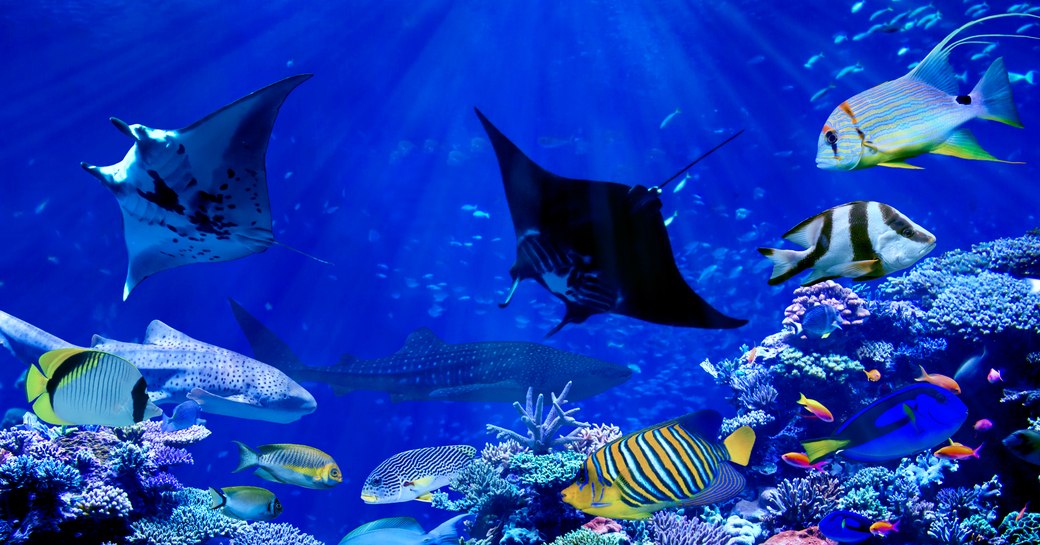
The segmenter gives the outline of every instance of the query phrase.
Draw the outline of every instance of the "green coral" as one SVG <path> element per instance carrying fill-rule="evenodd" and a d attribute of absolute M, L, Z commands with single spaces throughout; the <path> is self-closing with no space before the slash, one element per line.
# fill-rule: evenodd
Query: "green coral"
<path fill-rule="evenodd" d="M 502 477 L 498 469 L 485 461 L 478 459 L 459 471 L 449 484 L 451 490 L 461 493 L 464 497 L 452 501 L 445 492 L 437 492 L 433 493 L 432 506 L 436 508 L 457 511 L 464 511 L 477 515 L 473 535 L 479 535 L 496 526 L 501 526 L 515 516 L 519 516 L 519 512 L 528 502 L 522 491 Z"/>
<path fill-rule="evenodd" d="M 864 366 L 857 361 L 843 355 L 830 353 L 826 354 L 813 353 L 807 354 L 794 347 L 788 347 L 780 352 L 778 356 L 779 362 L 771 368 L 774 374 L 794 379 L 803 377 L 817 379 L 825 381 L 832 379 L 844 383 L 849 375 L 855 376 L 864 371 Z"/>
<path fill-rule="evenodd" d="M 543 455 L 536 455 L 529 452 L 522 452 L 514 455 L 511 461 L 511 470 L 515 471 L 521 483 L 538 488 L 562 488 L 571 483 L 587 458 L 584 454 L 572 451 L 564 451 L 556 453 Z"/>
<path fill-rule="evenodd" d="M 875 520 L 888 520 L 891 515 L 888 509 L 885 508 L 880 499 L 880 492 L 872 488 L 866 487 L 849 489 L 839 500 L 839 506 L 843 509 L 855 512 Z"/>
<path fill-rule="evenodd" d="M 1020 520 L 1015 520 L 1018 514 L 1014 512 L 1007 515 L 1003 520 L 1000 526 L 1001 537 L 1007 545 L 1034 545 L 1040 542 L 1040 513 L 1026 513 Z"/>
<path fill-rule="evenodd" d="M 558 537 L 549 545 L 617 545 L 623 542 L 627 542 L 627 538 L 625 534 L 617 532 L 604 534 L 598 534 L 585 528 L 581 528 Z"/>

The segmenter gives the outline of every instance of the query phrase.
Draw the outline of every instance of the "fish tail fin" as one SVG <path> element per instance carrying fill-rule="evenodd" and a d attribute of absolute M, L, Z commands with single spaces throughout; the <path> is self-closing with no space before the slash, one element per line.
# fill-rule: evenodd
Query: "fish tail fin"
<path fill-rule="evenodd" d="M 227 502 L 226 495 L 221 491 L 211 486 L 208 490 L 210 497 L 210 509 L 214 510 L 224 506 Z"/>
<path fill-rule="evenodd" d="M 981 106 L 978 118 L 996 121 L 1018 128 L 1023 127 L 1014 103 L 1009 78 L 1002 58 L 997 58 L 990 66 L 982 78 L 969 95 L 973 99 L 978 100 Z"/>
<path fill-rule="evenodd" d="M 850 441 L 828 438 L 804 441 L 801 444 L 806 453 L 810 463 L 814 463 L 818 460 L 842 448 L 847 445 Z"/>
<path fill-rule="evenodd" d="M 768 282 L 771 285 L 777 285 L 787 280 L 802 271 L 798 267 L 802 257 L 805 252 L 794 250 L 785 250 L 769 248 L 758 248 L 758 251 L 773 264 L 773 270 L 770 278 Z"/>
<path fill-rule="evenodd" d="M 1029 70 L 1025 75 L 1024 79 L 1028 84 L 1033 85 L 1035 84 L 1035 77 L 1036 71 L 1034 70 Z"/>
<path fill-rule="evenodd" d="M 977 448 L 973 450 L 972 456 L 977 459 L 979 459 L 979 452 L 983 447 L 985 444 L 985 442 L 983 442 Z"/>
<path fill-rule="evenodd" d="M 928 375 L 926 371 L 923 367 L 923 365 L 919 365 L 920 371 L 921 371 L 921 375 L 919 377 L 915 378 L 915 381 L 927 381 Z"/>
<path fill-rule="evenodd" d="M 233 473 L 245 470 L 254 467 L 258 465 L 259 454 L 248 446 L 241 442 L 233 440 L 239 450 L 239 459 L 238 466 L 233 471 Z"/>
<path fill-rule="evenodd" d="M 808 400 L 804 394 L 800 392 L 800 397 L 798 401 L 796 403 L 803 406 L 807 404 Z"/>
<path fill-rule="evenodd" d="M 824 460 L 810 465 L 811 468 L 817 471 L 823 472 L 824 471 L 824 466 L 828 464 L 829 462 L 828 460 Z"/>
<path fill-rule="evenodd" d="M 743 426 L 736 430 L 724 439 L 723 443 L 730 456 L 730 461 L 742 466 L 746 466 L 749 462 L 751 451 L 755 441 L 756 435 L 753 429 L 748 426 Z"/>

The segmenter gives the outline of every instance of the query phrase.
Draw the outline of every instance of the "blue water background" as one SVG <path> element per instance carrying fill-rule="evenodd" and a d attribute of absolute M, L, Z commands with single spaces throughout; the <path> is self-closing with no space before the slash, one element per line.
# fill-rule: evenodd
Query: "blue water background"
<path fill-rule="evenodd" d="M 806 217 L 853 199 L 879 200 L 894 206 L 939 237 L 935 254 L 1036 228 L 1039 124 L 1036 86 L 1015 85 L 1024 131 L 985 121 L 969 124 L 985 148 L 1000 158 L 1029 161 L 1022 167 L 929 156 L 915 160 L 924 172 L 877 168 L 853 173 L 824 172 L 814 166 L 817 134 L 833 106 L 860 91 L 901 74 L 967 17 L 954 1 L 938 26 L 834 45 L 833 34 L 864 32 L 878 1 L 851 15 L 851 2 L 445 2 L 361 1 L 339 2 L 18 2 L 0 1 L 0 283 L 0 308 L 78 345 L 95 333 L 122 340 L 140 340 L 149 321 L 158 318 L 196 338 L 250 354 L 225 301 L 232 296 L 284 337 L 307 363 L 332 364 L 345 352 L 368 359 L 397 351 L 410 331 L 427 325 L 447 341 L 539 340 L 563 313 L 562 303 L 532 282 L 524 283 L 509 309 L 500 310 L 515 242 L 495 157 L 471 108 L 477 106 L 533 159 L 560 175 L 651 185 L 665 179 L 693 157 L 742 127 L 747 133 L 696 168 L 683 191 L 663 195 L 664 217 L 680 212 L 669 231 L 681 269 L 694 288 L 721 311 L 752 320 L 746 328 L 725 332 L 668 328 L 602 315 L 563 330 L 549 344 L 641 369 L 628 384 L 580 404 L 585 420 L 616 423 L 629 430 L 705 406 L 725 406 L 724 395 L 696 364 L 740 355 L 739 348 L 776 331 L 796 283 L 767 287 L 768 266 L 754 248 L 779 245 L 779 235 Z M 108 190 L 78 167 L 80 160 L 103 166 L 121 160 L 131 142 L 106 121 L 111 116 L 159 128 L 179 128 L 266 84 L 299 72 L 316 74 L 289 96 L 278 118 L 266 162 L 276 236 L 281 242 L 333 262 L 326 266 L 279 247 L 239 261 L 178 268 L 147 279 L 125 303 L 119 300 L 127 261 L 118 206 Z M 197 465 L 178 474 L 186 484 L 199 487 L 255 484 L 274 489 L 287 508 L 282 518 L 332 543 L 362 521 L 402 514 L 416 516 L 428 527 L 450 516 L 420 503 L 366 507 L 358 497 L 362 480 L 379 461 L 401 450 L 457 442 L 483 447 L 485 422 L 520 426 L 510 404 L 390 403 L 384 394 L 359 392 L 335 398 L 327 387 L 312 384 L 320 409 L 290 426 L 210 416 L 213 437 L 192 448 Z M 236 462 L 231 438 L 254 444 L 300 441 L 333 453 L 346 474 L 345 484 L 329 491 L 297 489 L 230 472 Z M 1040 67 L 1034 44 L 1004 40 L 996 51 L 1016 73 Z M 26 405 L 12 385 L 24 366 L 0 354 L 0 408 Z M 952 61 L 973 86 L 991 60 L 969 60 L 978 49 L 961 48 Z M 866 69 L 835 82 L 836 88 L 814 104 L 808 99 L 843 67 L 860 61 Z M 802 64 L 821 51 L 825 58 L 810 70 Z M 683 110 L 662 130 L 658 125 L 677 107 Z M 463 206 L 475 205 L 490 217 L 477 217 Z M 1011 2 L 991 2 L 997 12 Z"/>

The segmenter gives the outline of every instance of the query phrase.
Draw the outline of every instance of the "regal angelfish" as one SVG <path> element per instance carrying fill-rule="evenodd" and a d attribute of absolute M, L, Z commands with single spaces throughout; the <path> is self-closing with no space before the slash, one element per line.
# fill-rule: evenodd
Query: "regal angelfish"
<path fill-rule="evenodd" d="M 889 205 L 872 201 L 856 201 L 829 209 L 802 222 L 783 235 L 784 239 L 806 248 L 805 250 L 785 250 L 759 247 L 759 252 L 774 264 L 769 284 L 777 285 L 811 268 L 813 272 L 801 285 L 806 286 L 834 278 L 847 277 L 859 281 L 871 280 L 911 266 L 933 249 L 936 243 L 936 237 Z"/>
<path fill-rule="evenodd" d="M 725 501 L 737 495 L 745 486 L 745 478 L 731 464 L 747 465 L 755 439 L 755 432 L 748 425 L 737 429 L 720 444 L 717 440 L 722 420 L 721 415 L 714 410 L 703 410 L 625 435 L 593 452 L 579 471 L 576 481 L 561 492 L 563 501 L 590 515 L 629 520 L 650 518 L 652 513 L 667 508 L 706 505 Z"/>

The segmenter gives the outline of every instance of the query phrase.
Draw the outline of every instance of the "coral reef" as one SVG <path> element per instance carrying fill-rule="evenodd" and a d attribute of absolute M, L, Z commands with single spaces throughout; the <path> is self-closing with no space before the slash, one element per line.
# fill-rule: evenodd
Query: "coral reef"
<path fill-rule="evenodd" d="M 805 528 L 817 523 L 824 515 L 838 507 L 844 490 L 838 479 L 826 474 L 815 473 L 805 478 L 785 479 L 779 483 L 775 489 L 763 493 L 767 513 L 766 519 L 774 529 L 794 529 Z"/>
<path fill-rule="evenodd" d="M 854 291 L 831 280 L 827 280 L 810 286 L 800 287 L 794 290 L 795 297 L 791 304 L 784 311 L 785 316 L 782 323 L 784 328 L 791 331 L 800 330 L 797 326 L 801 321 L 802 316 L 809 310 L 818 305 L 828 305 L 836 310 L 843 328 L 852 325 L 862 324 L 870 315 L 863 299 Z"/>
<path fill-rule="evenodd" d="M 864 368 L 859 362 L 841 354 L 831 353 L 824 354 L 814 353 L 807 354 L 796 348 L 790 347 L 779 353 L 779 362 L 771 368 L 773 375 L 778 374 L 789 379 L 808 379 L 822 381 L 831 381 L 844 382 L 854 379 L 861 379 Z"/>
<path fill-rule="evenodd" d="M 536 401 L 533 400 L 533 388 L 529 388 L 526 397 L 526 406 L 521 406 L 519 402 L 514 402 L 514 407 L 520 415 L 522 423 L 528 428 L 527 435 L 523 436 L 511 430 L 488 424 L 487 428 L 488 432 L 494 432 L 498 438 L 515 440 L 537 454 L 547 454 L 553 447 L 565 445 L 579 440 L 578 429 L 590 427 L 588 423 L 575 420 L 571 415 L 581 409 L 577 408 L 564 410 L 562 406 L 567 403 L 566 399 L 572 384 L 568 382 L 564 387 L 560 395 L 551 394 L 551 408 L 543 420 L 544 396 L 539 394 Z M 555 437 L 562 426 L 572 426 L 577 428 L 566 435 Z"/>
<path fill-rule="evenodd" d="M 814 526 L 801 530 L 790 530 L 774 535 L 764 542 L 763 545 L 836 545 L 836 542 L 826 538 L 818 528 Z"/>
<path fill-rule="evenodd" d="M 596 424 L 589 427 L 583 427 L 576 430 L 576 441 L 566 444 L 566 448 L 586 455 L 590 454 L 609 443 L 619 438 L 623 435 L 619 427 L 611 424 Z"/>
<path fill-rule="evenodd" d="M 659 545 L 725 545 L 730 537 L 721 524 L 714 524 L 672 513 L 660 512 L 654 514 L 649 523 L 650 533 L 655 543 Z"/>

